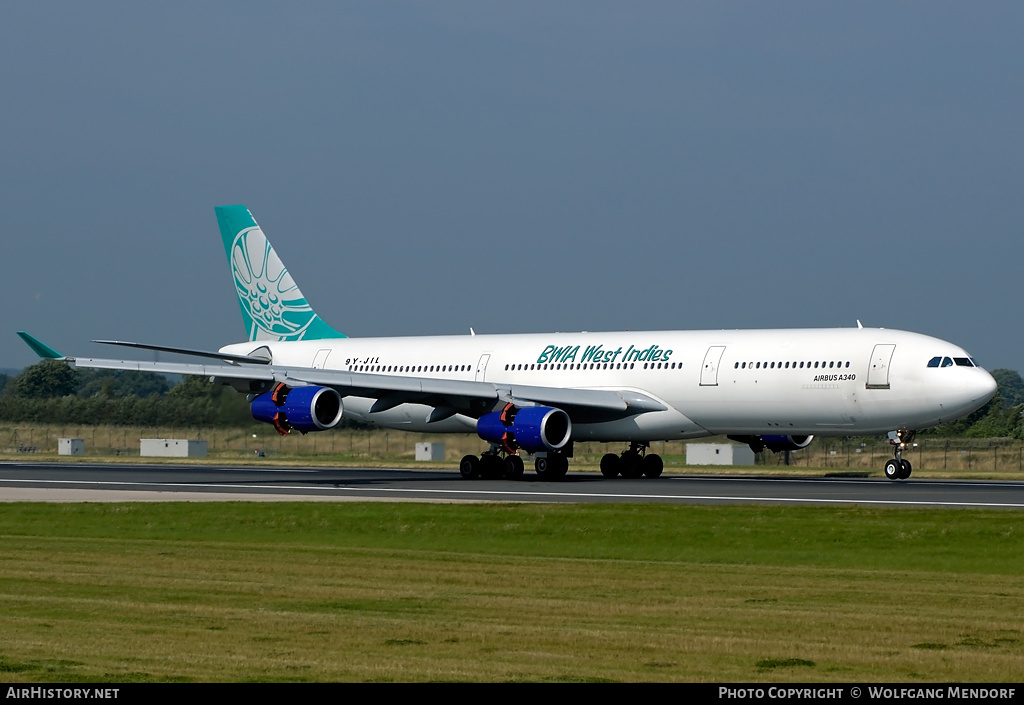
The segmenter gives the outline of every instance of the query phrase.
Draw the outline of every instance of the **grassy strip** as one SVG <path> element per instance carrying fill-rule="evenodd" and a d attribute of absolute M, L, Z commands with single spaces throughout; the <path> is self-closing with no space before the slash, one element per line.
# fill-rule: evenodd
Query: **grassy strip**
<path fill-rule="evenodd" d="M 1024 597 L 1024 517 L 1017 513 L 979 511 L 606 505 L 246 504 L 5 504 L 0 521 L 0 680 L 737 680 L 1015 680 L 1024 654 L 1024 630 L 1018 611 Z"/>

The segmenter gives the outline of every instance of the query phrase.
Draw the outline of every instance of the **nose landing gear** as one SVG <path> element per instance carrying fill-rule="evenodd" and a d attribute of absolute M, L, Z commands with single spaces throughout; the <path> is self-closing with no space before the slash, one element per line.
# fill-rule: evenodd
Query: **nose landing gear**
<path fill-rule="evenodd" d="M 899 429 L 888 433 L 889 442 L 894 446 L 894 459 L 888 460 L 885 465 L 884 470 L 886 477 L 891 480 L 906 479 L 910 477 L 912 470 L 911 462 L 902 458 L 902 454 L 911 444 L 916 434 L 914 430 Z"/>

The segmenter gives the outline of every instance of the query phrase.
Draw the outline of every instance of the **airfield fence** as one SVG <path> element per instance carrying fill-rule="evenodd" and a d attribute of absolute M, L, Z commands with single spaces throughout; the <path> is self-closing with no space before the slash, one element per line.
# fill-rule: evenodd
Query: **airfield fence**
<path fill-rule="evenodd" d="M 264 425 L 230 429 L 208 428 L 163 428 L 105 425 L 75 425 L 14 424 L 0 427 L 0 455 L 55 455 L 59 438 L 83 438 L 87 456 L 109 458 L 138 457 L 140 438 L 174 438 L 206 440 L 210 457 L 226 460 L 261 457 L 303 461 L 389 463 L 413 463 L 416 443 L 425 441 L 445 443 L 446 463 L 457 462 L 463 455 L 480 453 L 486 445 L 473 434 L 422 434 L 383 430 L 342 429 L 320 433 L 279 435 Z M 1024 474 L 1024 441 L 1009 439 L 924 438 L 903 454 L 917 470 Z M 885 438 L 817 438 L 808 448 L 788 454 L 790 467 L 853 471 L 879 471 L 893 451 Z M 574 467 L 596 467 L 605 453 L 618 453 L 627 446 L 623 443 L 580 442 L 575 444 Z M 726 442 L 720 438 L 652 443 L 650 450 L 663 456 L 667 470 L 684 471 L 687 442 Z M 765 452 L 757 456 L 757 466 L 784 471 L 787 454 Z"/>

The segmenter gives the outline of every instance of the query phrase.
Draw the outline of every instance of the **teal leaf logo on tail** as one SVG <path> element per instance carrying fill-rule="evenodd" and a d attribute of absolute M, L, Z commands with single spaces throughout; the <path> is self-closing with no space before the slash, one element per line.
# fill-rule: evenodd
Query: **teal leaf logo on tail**
<path fill-rule="evenodd" d="M 312 309 L 259 226 L 244 206 L 225 206 L 216 209 L 244 321 L 250 340 L 295 341 L 305 339 L 341 338 L 345 336 L 324 323 Z"/>
<path fill-rule="evenodd" d="M 251 340 L 300 340 L 316 316 L 259 227 L 255 226 L 238 232 L 232 245 L 231 262 L 236 288 L 249 331 Z"/>

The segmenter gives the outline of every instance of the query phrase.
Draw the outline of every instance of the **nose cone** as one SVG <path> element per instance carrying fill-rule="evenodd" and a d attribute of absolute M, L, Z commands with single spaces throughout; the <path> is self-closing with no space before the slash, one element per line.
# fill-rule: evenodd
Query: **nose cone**
<path fill-rule="evenodd" d="M 958 380 L 956 396 L 959 409 L 958 416 L 966 415 L 982 407 L 994 397 L 997 391 L 997 382 L 985 369 L 975 368 L 965 378 Z"/>
<path fill-rule="evenodd" d="M 956 370 L 967 374 L 950 375 L 943 387 L 942 400 L 939 405 L 943 413 L 941 422 L 951 421 L 969 414 L 982 407 L 994 397 L 997 391 L 997 384 L 995 379 L 985 370 L 981 368 L 956 368 Z"/>
<path fill-rule="evenodd" d="M 978 368 L 976 372 L 979 372 L 978 379 L 974 382 L 977 388 L 977 392 L 980 402 L 979 407 L 986 403 L 994 397 L 998 389 L 997 383 L 993 376 L 983 369 Z"/>

